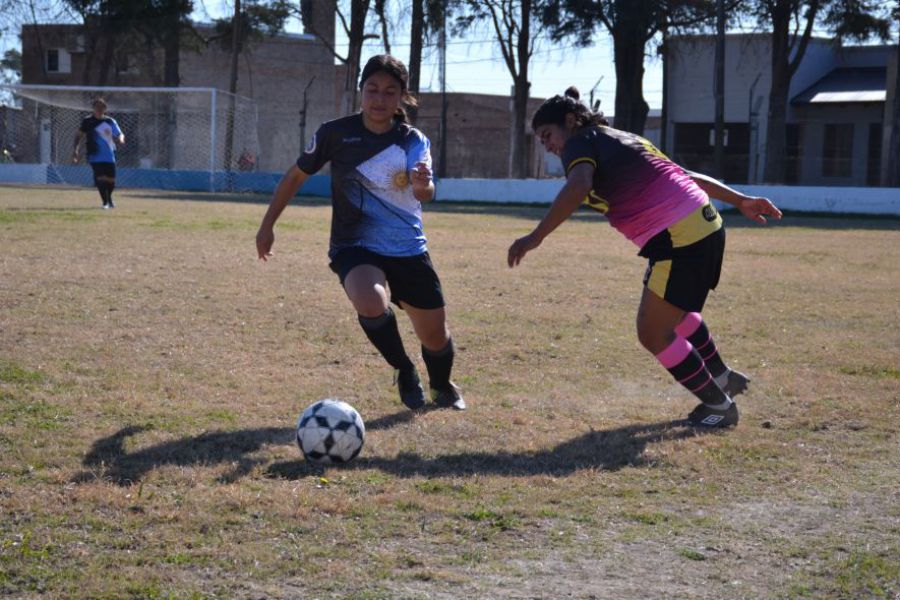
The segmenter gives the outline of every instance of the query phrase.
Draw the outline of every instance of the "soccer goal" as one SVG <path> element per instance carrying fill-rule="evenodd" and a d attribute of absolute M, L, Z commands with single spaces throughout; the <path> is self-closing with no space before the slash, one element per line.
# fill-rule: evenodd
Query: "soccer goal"
<path fill-rule="evenodd" d="M 83 118 L 90 115 L 92 100 L 101 96 L 108 105 L 107 115 L 115 119 L 125 135 L 126 143 L 117 149 L 117 186 L 218 191 L 240 189 L 239 174 L 254 171 L 259 162 L 258 120 L 257 107 L 253 100 L 211 88 L 99 87 L 32 85 L 14 85 L 0 91 L 6 100 L 0 121 L 0 155 L 3 163 L 19 165 L 19 172 L 25 173 L 24 165 L 31 165 L 30 176 L 38 179 L 45 171 L 47 183 L 89 185 L 93 177 L 84 163 L 72 165 L 73 141 Z M 2 167 L 14 177 L 16 170 Z"/>

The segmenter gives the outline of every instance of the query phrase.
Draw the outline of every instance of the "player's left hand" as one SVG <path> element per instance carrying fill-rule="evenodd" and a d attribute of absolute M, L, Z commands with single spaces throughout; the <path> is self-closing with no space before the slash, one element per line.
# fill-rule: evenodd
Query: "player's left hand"
<path fill-rule="evenodd" d="M 508 251 L 508 266 L 511 268 L 517 266 L 528 252 L 538 247 L 542 240 L 532 233 L 518 239 L 513 242 Z"/>
<path fill-rule="evenodd" d="M 771 201 L 766 198 L 760 197 L 749 197 L 739 203 L 738 208 L 743 215 L 752 220 L 763 225 L 767 222 L 766 216 L 777 220 L 782 218 L 782 213 Z"/>

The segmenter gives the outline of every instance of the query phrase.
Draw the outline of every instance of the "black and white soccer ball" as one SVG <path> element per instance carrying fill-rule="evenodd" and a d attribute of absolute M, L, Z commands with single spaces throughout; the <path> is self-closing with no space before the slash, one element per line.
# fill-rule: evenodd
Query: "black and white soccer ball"
<path fill-rule="evenodd" d="M 323 399 L 309 406 L 301 415 L 298 422 L 296 438 L 299 448 L 307 460 L 322 464 L 337 464 L 349 462 L 359 454 L 363 446 L 365 438 L 365 425 L 359 413 L 350 405 L 345 402 L 333 399 Z"/>

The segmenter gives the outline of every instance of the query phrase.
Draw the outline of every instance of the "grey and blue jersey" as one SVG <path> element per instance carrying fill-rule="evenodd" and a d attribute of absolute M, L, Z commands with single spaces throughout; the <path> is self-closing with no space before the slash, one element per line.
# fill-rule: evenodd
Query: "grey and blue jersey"
<path fill-rule="evenodd" d="M 307 174 L 316 174 L 326 163 L 331 162 L 332 220 L 329 254 L 332 258 L 340 250 L 352 247 L 361 247 L 381 255 L 398 257 L 419 255 L 427 251 L 427 241 L 423 230 L 421 204 L 413 195 L 409 171 L 420 161 L 431 167 L 430 141 L 420 131 L 405 123 L 397 122 L 391 130 L 377 135 L 364 127 L 361 113 L 324 123 L 318 130 L 297 162 L 297 166 Z"/>
<path fill-rule="evenodd" d="M 79 128 L 87 137 L 87 162 L 92 163 L 116 163 L 115 148 L 115 141 L 122 133 L 118 125 L 114 119 L 108 116 L 98 119 L 92 115 L 83 119 Z"/>

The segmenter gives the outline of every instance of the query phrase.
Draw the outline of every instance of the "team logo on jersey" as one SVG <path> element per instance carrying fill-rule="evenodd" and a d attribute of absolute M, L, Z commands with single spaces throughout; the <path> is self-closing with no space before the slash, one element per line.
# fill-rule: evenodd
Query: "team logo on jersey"
<path fill-rule="evenodd" d="M 712 204 L 708 204 L 703 207 L 702 213 L 703 217 L 707 222 L 711 222 L 715 220 L 717 216 L 717 212 L 715 208 Z"/>
<path fill-rule="evenodd" d="M 391 179 L 393 187 L 401 190 L 408 186 L 410 182 L 408 174 L 403 170 L 399 170 L 394 173 Z"/>
<path fill-rule="evenodd" d="M 584 204 L 604 215 L 608 212 L 609 208 L 608 202 L 597 194 L 592 189 L 582 202 Z"/>
<path fill-rule="evenodd" d="M 310 154 L 314 153 L 317 143 L 315 134 L 313 134 L 305 149 L 305 153 Z"/>

